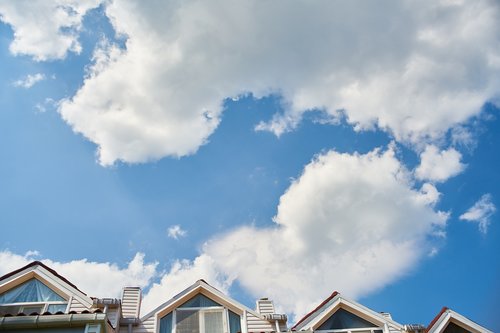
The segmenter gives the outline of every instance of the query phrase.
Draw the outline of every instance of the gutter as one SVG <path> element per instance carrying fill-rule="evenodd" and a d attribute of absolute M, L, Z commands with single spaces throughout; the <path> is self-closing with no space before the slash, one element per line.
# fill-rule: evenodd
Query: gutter
<path fill-rule="evenodd" d="M 0 330 L 8 329 L 31 328 L 44 328 L 67 327 L 83 327 L 88 324 L 102 324 L 102 327 L 106 327 L 107 321 L 106 314 L 102 313 L 91 313 L 87 314 L 71 314 L 49 315 L 51 316 L 44 315 L 24 316 L 0 317 Z"/>

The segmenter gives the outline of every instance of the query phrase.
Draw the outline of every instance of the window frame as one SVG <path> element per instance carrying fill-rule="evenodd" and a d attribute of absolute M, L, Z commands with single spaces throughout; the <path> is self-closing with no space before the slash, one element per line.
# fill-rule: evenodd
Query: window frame
<path fill-rule="evenodd" d="M 205 327 L 204 322 L 205 318 L 204 313 L 209 312 L 220 312 L 222 315 L 222 325 L 223 331 L 220 333 L 229 333 L 229 313 L 227 308 L 223 306 L 212 306 L 208 307 L 178 307 L 172 310 L 172 333 L 177 333 L 177 312 L 188 311 L 197 311 L 198 313 L 203 315 L 199 316 L 199 323 L 198 321 L 199 329 L 199 333 L 205 333 Z M 241 315 L 240 318 L 241 321 Z"/>
<path fill-rule="evenodd" d="M 37 313 L 42 314 L 46 312 L 47 312 L 50 305 L 66 305 L 66 309 L 62 312 L 66 313 L 68 312 L 69 302 L 67 301 L 48 301 L 46 302 L 26 302 L 8 303 L 4 303 L 0 304 L 0 309 L 3 307 L 18 307 L 17 313 L 15 314 L 23 313 L 26 315 L 37 311 L 31 311 L 28 313 L 24 312 L 24 309 L 28 307 L 41 307 L 41 311 Z M 2 316 L 4 315 L 0 315 L 0 317 Z"/>

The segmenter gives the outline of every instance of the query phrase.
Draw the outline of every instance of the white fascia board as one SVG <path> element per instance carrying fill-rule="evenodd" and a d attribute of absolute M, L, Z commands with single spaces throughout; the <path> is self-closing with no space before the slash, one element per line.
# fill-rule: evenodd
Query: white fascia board
<path fill-rule="evenodd" d="M 460 326 L 467 326 L 465 327 L 467 330 L 471 330 L 475 332 L 486 333 L 494 333 L 489 330 L 474 322 L 460 314 L 448 308 L 439 318 L 433 326 L 429 329 L 428 333 L 440 333 L 444 331 L 449 322 L 454 322 Z"/>
<path fill-rule="evenodd" d="M 63 292 L 69 296 L 73 296 L 75 298 L 81 303 L 89 308 L 93 305 L 93 300 L 88 296 L 79 290 L 70 285 L 58 277 L 54 275 L 43 267 L 37 266 L 34 272 L 45 279 L 50 284 L 54 287 L 59 289 Z"/>
<path fill-rule="evenodd" d="M 382 327 L 383 327 L 385 323 L 399 330 L 403 330 L 403 325 L 398 323 L 393 320 L 389 319 L 378 313 L 358 303 L 344 298 L 339 294 L 338 294 L 329 302 L 325 305 L 323 310 L 312 316 L 313 318 L 304 324 L 300 325 L 297 329 L 309 329 L 316 330 L 321 323 L 333 314 L 333 313 L 344 305 L 348 308 L 350 308 L 364 315 L 364 317 L 368 318 L 374 321 Z"/>
<path fill-rule="evenodd" d="M 246 311 L 254 315 L 258 318 L 265 320 L 263 316 L 255 311 L 229 297 L 202 280 L 198 280 L 198 281 L 169 300 L 148 313 L 141 318 L 141 321 L 145 321 L 151 317 L 162 313 L 165 309 L 174 308 L 200 293 L 208 297 L 212 296 L 216 298 L 216 300 L 220 300 L 231 308 L 238 309 L 243 313 Z"/>
<path fill-rule="evenodd" d="M 84 305 L 90 308 L 92 305 L 92 299 L 84 294 L 80 291 L 72 286 L 41 266 L 40 265 L 29 267 L 11 276 L 0 284 L 0 293 L 11 289 L 33 278 L 36 278 L 48 285 L 48 287 L 52 289 L 62 297 L 68 300 L 72 296 L 82 303 Z"/>

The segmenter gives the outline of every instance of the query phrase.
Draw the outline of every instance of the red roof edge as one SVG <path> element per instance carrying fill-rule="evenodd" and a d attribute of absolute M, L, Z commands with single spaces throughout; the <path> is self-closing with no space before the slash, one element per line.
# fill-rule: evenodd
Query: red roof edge
<path fill-rule="evenodd" d="M 315 309 L 308 313 L 297 322 L 291 329 L 292 330 L 294 330 L 299 324 L 303 322 L 314 313 L 322 307 L 332 299 L 339 294 L 337 291 L 334 291 L 331 295 L 318 305 Z"/>
<path fill-rule="evenodd" d="M 442 315 L 445 312 L 450 309 L 448 307 L 444 306 L 441 310 L 434 318 L 429 324 L 426 329 L 425 332 L 428 332 L 437 321 Z"/>
<path fill-rule="evenodd" d="M 83 292 L 75 285 L 51 268 L 39 261 L 34 261 L 18 269 L 8 273 L 0 277 L 0 281 L 1 281 L 10 277 L 28 268 L 36 266 L 41 266 L 59 278 L 72 287 L 81 292 L 85 295 L 87 296 L 88 295 Z"/>

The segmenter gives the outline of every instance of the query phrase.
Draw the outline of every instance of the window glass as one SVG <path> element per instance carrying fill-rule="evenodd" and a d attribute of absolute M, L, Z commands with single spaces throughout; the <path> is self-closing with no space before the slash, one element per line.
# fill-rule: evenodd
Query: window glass
<path fill-rule="evenodd" d="M 241 333 L 241 319 L 239 315 L 225 308 L 218 303 L 201 294 L 194 297 L 160 319 L 160 333 Z"/>
<path fill-rule="evenodd" d="M 192 307 L 206 307 L 221 306 L 221 305 L 201 294 L 198 294 L 198 295 L 189 300 L 180 306 L 179 307 L 179 308 Z"/>
<path fill-rule="evenodd" d="M 378 326 L 365 320 L 341 308 L 338 310 L 317 329 L 320 330 L 332 330 L 336 329 L 357 328 L 374 327 Z"/>
<path fill-rule="evenodd" d="M 64 299 L 40 281 L 36 279 L 31 279 L 12 289 L 0 294 L 0 304 L 16 303 L 25 302 L 38 302 L 61 301 L 65 301 Z"/>
<path fill-rule="evenodd" d="M 241 320 L 240 316 L 233 312 L 229 310 L 229 323 L 230 333 L 241 333 Z"/>
<path fill-rule="evenodd" d="M 204 333 L 222 333 L 223 331 L 223 312 L 221 311 L 206 311 L 202 312 L 204 315 L 204 325 L 205 329 Z"/>
<path fill-rule="evenodd" d="M 454 323 L 450 322 L 444 331 L 444 333 L 470 333 L 470 332 L 463 328 L 459 326 Z"/>
<path fill-rule="evenodd" d="M 65 304 L 50 304 L 47 309 L 47 311 L 53 314 L 57 312 L 65 312 L 67 307 L 67 303 L 63 303 Z"/>
<path fill-rule="evenodd" d="M 176 311 L 176 333 L 200 333 L 199 320 L 199 310 L 184 310 L 182 311 Z"/>
<path fill-rule="evenodd" d="M 161 318 L 160 323 L 160 333 L 172 333 L 172 311 L 165 316 Z"/>

